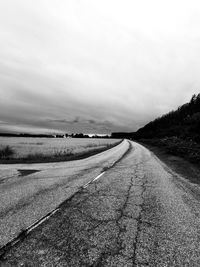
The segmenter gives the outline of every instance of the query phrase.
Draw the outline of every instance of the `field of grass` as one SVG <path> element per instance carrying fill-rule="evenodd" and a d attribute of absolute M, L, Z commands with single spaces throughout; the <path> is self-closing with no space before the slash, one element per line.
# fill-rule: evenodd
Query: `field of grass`
<path fill-rule="evenodd" d="M 29 162 L 44 162 L 55 161 L 70 160 L 82 158 L 95 154 L 110 148 L 116 145 L 121 140 L 111 139 L 97 139 L 59 138 L 41 138 L 11 137 L 0 137 L 0 163 L 6 163 Z"/>

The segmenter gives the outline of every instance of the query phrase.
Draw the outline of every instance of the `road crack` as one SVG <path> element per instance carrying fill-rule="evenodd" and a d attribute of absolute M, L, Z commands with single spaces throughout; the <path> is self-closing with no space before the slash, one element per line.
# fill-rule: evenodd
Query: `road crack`
<path fill-rule="evenodd" d="M 142 220 L 142 215 L 144 211 L 144 193 L 145 195 L 147 181 L 145 180 L 144 180 L 141 186 L 142 190 L 141 195 L 143 201 L 142 204 L 138 205 L 139 207 L 140 205 L 141 210 L 139 214 L 138 218 L 136 218 L 137 224 L 136 234 L 135 238 L 134 247 L 133 260 L 133 267 L 137 266 L 137 247 L 139 242 L 139 238 L 141 231 L 141 226 L 144 222 Z M 148 265 L 149 264 L 145 264 L 147 267 Z M 144 265 L 144 263 L 142 263 L 143 265 Z M 147 223 L 146 221 L 145 223 Z"/>
<path fill-rule="evenodd" d="M 124 256 L 123 253 L 124 247 L 123 242 L 122 235 L 126 233 L 126 226 L 121 225 L 123 218 L 129 218 L 135 220 L 137 223 L 136 233 L 135 237 L 135 241 L 133 245 L 134 249 L 133 250 L 133 256 L 129 258 L 133 261 L 133 266 L 136 266 L 136 256 L 137 244 L 138 242 L 141 229 L 140 230 L 142 222 L 143 223 L 142 219 L 142 215 L 144 207 L 144 203 L 143 199 L 146 188 L 146 181 L 142 181 L 140 185 L 136 184 L 134 180 L 138 178 L 137 173 L 137 169 L 138 171 L 139 164 L 138 164 L 135 169 L 135 173 L 131 176 L 130 181 L 127 192 L 122 205 L 121 208 L 116 210 L 116 211 L 120 213 L 116 219 L 111 221 L 115 221 L 118 228 L 118 233 L 116 241 L 116 247 L 118 248 L 113 251 L 105 252 L 102 253 L 101 256 L 94 265 L 95 267 L 103 266 L 107 258 L 111 256 L 113 257 L 116 256 Z M 139 214 L 138 217 L 133 217 L 129 215 L 125 214 L 126 209 L 128 205 L 130 199 L 131 191 L 133 187 L 141 187 L 142 189 L 140 196 L 142 199 L 142 204 L 135 204 L 133 205 L 137 206 L 141 208 L 141 210 Z"/>

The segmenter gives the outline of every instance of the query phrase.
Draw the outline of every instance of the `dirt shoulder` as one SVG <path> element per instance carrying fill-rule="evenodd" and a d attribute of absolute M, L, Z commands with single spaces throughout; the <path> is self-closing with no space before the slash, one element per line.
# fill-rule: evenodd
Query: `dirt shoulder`
<path fill-rule="evenodd" d="M 174 171 L 176 172 L 193 183 L 200 184 L 200 167 L 197 165 L 192 163 L 181 157 L 173 155 L 169 153 L 168 153 L 162 148 L 155 146 L 143 143 L 144 142 L 140 142 L 140 143 L 151 151 L 162 161 L 169 167 Z"/>

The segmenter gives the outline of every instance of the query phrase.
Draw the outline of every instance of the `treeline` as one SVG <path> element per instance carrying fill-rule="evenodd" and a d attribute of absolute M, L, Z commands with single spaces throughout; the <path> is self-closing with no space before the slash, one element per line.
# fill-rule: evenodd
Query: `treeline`
<path fill-rule="evenodd" d="M 107 139 L 111 137 L 108 135 L 96 135 L 90 136 L 86 134 L 81 133 L 77 133 L 67 134 L 68 133 L 62 134 L 37 134 L 21 133 L 17 134 L 13 133 L 0 133 L 0 137 L 24 137 L 41 138 L 68 138 L 66 137 L 75 138 L 98 138 Z"/>
<path fill-rule="evenodd" d="M 110 138 L 115 139 L 132 139 L 134 134 L 135 133 L 129 132 L 114 132 L 112 133 Z"/>
<path fill-rule="evenodd" d="M 37 137 L 42 138 L 51 138 L 55 137 L 53 135 L 43 134 L 34 134 L 22 133 L 16 134 L 18 133 L 14 134 L 16 133 L 0 133 L 0 137 L 35 137 L 39 138 Z"/>
<path fill-rule="evenodd" d="M 77 133 L 77 134 L 72 133 L 71 135 L 67 135 L 68 137 L 77 138 L 101 138 L 99 139 L 103 138 L 101 139 L 107 139 L 111 137 L 108 135 L 102 135 L 104 136 L 100 135 L 94 135 L 90 136 L 86 134 L 81 133 Z"/>
<path fill-rule="evenodd" d="M 200 143 L 200 94 L 193 96 L 190 102 L 185 104 L 181 106 L 176 110 L 162 116 L 149 123 L 142 128 L 140 128 L 137 132 L 133 134 L 134 139 L 149 139 L 156 138 L 175 137 L 180 138 L 184 140 L 191 140 L 195 142 Z"/>

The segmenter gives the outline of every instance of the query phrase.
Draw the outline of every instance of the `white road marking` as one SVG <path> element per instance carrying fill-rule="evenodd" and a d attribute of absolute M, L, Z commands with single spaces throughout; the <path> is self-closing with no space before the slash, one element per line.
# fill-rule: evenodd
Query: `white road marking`
<path fill-rule="evenodd" d="M 37 227 L 41 224 L 48 219 L 60 209 L 58 208 L 56 209 L 43 219 L 39 221 L 39 222 L 35 224 L 35 223 L 30 226 L 31 227 L 27 230 L 27 234 Z M 105 172 L 105 171 L 101 173 L 96 177 L 95 178 L 84 185 L 83 188 L 85 188 L 91 183 L 99 179 Z"/>
<path fill-rule="evenodd" d="M 99 179 L 105 172 L 105 171 L 101 173 L 95 178 L 84 185 L 83 188 L 85 188 L 91 183 Z"/>
<path fill-rule="evenodd" d="M 38 223 L 32 225 L 34 226 L 29 226 L 31 227 L 27 230 L 27 234 L 37 227 L 41 224 L 48 219 L 60 209 L 58 208 L 56 209 L 47 216 L 38 222 Z"/>
<path fill-rule="evenodd" d="M 37 222 L 34 223 L 29 227 L 25 230 L 26 234 L 30 233 L 32 231 L 45 221 L 48 219 L 60 209 L 58 208 L 56 209 L 49 214 L 49 215 L 42 219 Z M 104 175 L 105 171 L 101 173 L 96 177 L 92 180 L 85 184 L 82 188 L 86 188 L 89 184 L 97 180 L 103 175 Z M 14 241 L 10 241 L 11 243 L 11 247 L 13 246 L 21 240 L 20 236 L 19 238 L 15 239 Z M 4 246 L 0 248 L 1 250 Z"/>
<path fill-rule="evenodd" d="M 100 174 L 95 178 L 94 178 L 92 182 L 98 180 L 105 172 L 106 171 L 103 172 Z"/>
<path fill-rule="evenodd" d="M 82 186 L 84 188 L 86 188 L 91 182 L 90 180 L 89 182 Z"/>

